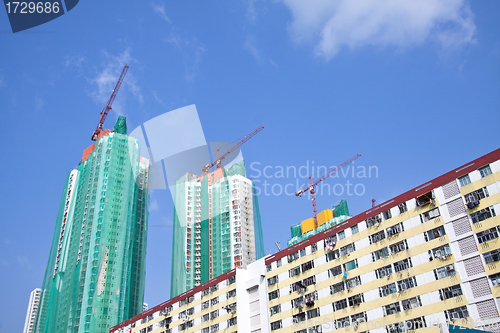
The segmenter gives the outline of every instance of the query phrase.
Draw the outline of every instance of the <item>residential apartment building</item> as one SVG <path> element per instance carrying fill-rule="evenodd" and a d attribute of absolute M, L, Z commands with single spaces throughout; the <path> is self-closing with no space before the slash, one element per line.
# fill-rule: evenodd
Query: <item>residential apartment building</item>
<path fill-rule="evenodd" d="M 275 254 L 266 257 L 242 269 L 233 270 L 170 300 L 111 329 L 110 332 L 159 332 L 166 333 L 189 332 L 282 332 L 311 333 L 336 331 L 353 333 L 448 332 L 448 323 L 498 332 L 500 325 L 500 219 L 496 214 L 500 209 L 500 149 L 477 159 L 306 239 Z M 232 313 L 234 305 L 232 289 L 237 293 L 236 311 Z M 259 297 L 251 298 L 252 292 L 258 293 Z M 248 299 L 258 300 L 259 306 Z M 223 313 L 227 307 L 232 312 Z"/>
<path fill-rule="evenodd" d="M 28 306 L 23 333 L 29 333 L 33 332 L 33 327 L 35 320 L 39 304 L 41 289 L 39 288 L 35 288 L 30 294 L 29 304 Z"/>
<path fill-rule="evenodd" d="M 245 332 L 256 331 L 268 332 L 267 300 L 264 258 L 247 265 L 245 268 L 233 269 L 207 282 L 169 300 L 110 329 L 110 332 L 125 333 L 140 332 L 165 333 L 180 332 Z"/>
<path fill-rule="evenodd" d="M 171 279 L 171 296 L 175 296 L 204 283 L 234 268 L 244 268 L 264 255 L 260 217 L 257 198 L 252 181 L 245 177 L 245 166 L 243 160 L 227 169 L 219 168 L 212 172 L 198 176 L 188 173 L 181 177 L 175 184 L 174 196 L 174 225 L 173 248 Z"/>
<path fill-rule="evenodd" d="M 375 207 L 289 248 L 266 258 L 268 287 L 269 329 L 273 332 L 327 332 L 331 330 L 392 333 L 417 330 L 423 332 L 441 328 L 448 322 L 465 323 L 477 327 L 499 323 L 500 263 L 499 218 L 494 211 L 500 211 L 500 150 L 495 151 Z"/>
<path fill-rule="evenodd" d="M 112 131 L 103 131 L 95 143 L 85 150 L 77 169 L 70 171 L 67 177 L 56 222 L 52 244 L 41 290 L 39 310 L 33 332 L 57 333 L 62 332 L 107 332 L 111 326 L 142 312 L 145 277 L 145 260 L 148 219 L 148 202 L 149 160 L 140 157 L 140 147 L 136 138 L 127 135 L 126 119 L 120 115 Z"/>

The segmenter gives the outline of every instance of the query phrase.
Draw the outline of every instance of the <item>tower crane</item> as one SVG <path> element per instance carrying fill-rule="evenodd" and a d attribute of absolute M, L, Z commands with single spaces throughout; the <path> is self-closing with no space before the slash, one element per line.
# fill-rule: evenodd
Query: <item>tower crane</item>
<path fill-rule="evenodd" d="M 104 122 L 109 112 L 112 108 L 112 105 L 115 98 L 121 85 L 128 70 L 129 66 L 126 64 L 123 69 L 114 89 L 110 98 L 105 108 L 100 112 L 100 116 L 98 124 L 91 137 L 91 141 L 96 141 L 99 136 L 102 130 Z"/>
<path fill-rule="evenodd" d="M 226 152 L 219 157 L 218 155 L 216 159 L 214 162 L 213 162 L 203 167 L 202 170 L 205 174 L 209 172 L 212 167 L 216 166 L 217 168 L 221 168 L 222 166 L 222 160 L 224 159 L 231 153 L 254 136 L 264 128 L 264 127 L 265 126 L 261 125 L 259 127 L 247 135 L 245 136 Z"/>
<path fill-rule="evenodd" d="M 315 226 L 316 229 L 318 227 L 317 216 L 317 209 L 315 193 L 316 193 L 316 186 L 321 182 L 341 169 L 351 163 L 362 155 L 358 153 L 343 163 L 331 169 L 324 175 L 315 181 L 312 181 L 312 176 L 309 176 L 309 186 L 295 193 L 296 196 L 301 197 L 305 193 L 309 191 L 311 195 L 311 199 L 313 210 Z"/>

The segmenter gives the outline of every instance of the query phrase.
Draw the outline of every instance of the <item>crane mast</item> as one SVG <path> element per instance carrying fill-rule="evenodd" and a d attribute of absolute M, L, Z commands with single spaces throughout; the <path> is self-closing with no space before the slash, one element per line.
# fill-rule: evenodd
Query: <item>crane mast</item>
<path fill-rule="evenodd" d="M 98 124 L 91 137 L 91 141 L 96 141 L 100 134 L 102 130 L 104 122 L 109 112 L 112 108 L 112 105 L 120 87 L 129 68 L 130 67 L 126 64 L 123 69 L 114 89 L 110 98 L 107 104 L 104 109 L 100 112 L 100 116 Z"/>

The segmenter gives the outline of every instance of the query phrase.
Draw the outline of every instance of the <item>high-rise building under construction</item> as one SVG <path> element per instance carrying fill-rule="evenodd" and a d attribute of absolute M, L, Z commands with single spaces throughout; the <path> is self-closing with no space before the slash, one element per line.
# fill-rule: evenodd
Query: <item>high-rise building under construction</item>
<path fill-rule="evenodd" d="M 59 209 L 50 253 L 41 292 L 40 301 L 34 332 L 54 333 L 63 332 L 106 332 L 114 325 L 142 312 L 144 295 L 146 240 L 148 221 L 148 183 L 149 161 L 140 157 L 140 146 L 135 138 L 127 135 L 126 119 L 120 115 L 112 131 L 102 131 L 95 144 L 86 149 L 77 168 L 68 173 Z"/>
<path fill-rule="evenodd" d="M 171 287 L 171 297 L 176 296 L 217 276 L 234 268 L 245 268 L 250 263 L 264 256 L 261 222 L 257 197 L 251 180 L 245 177 L 245 168 L 243 160 L 227 169 L 219 168 L 210 173 L 199 176 L 188 173 L 176 180 L 174 194 L 174 226 Z"/>

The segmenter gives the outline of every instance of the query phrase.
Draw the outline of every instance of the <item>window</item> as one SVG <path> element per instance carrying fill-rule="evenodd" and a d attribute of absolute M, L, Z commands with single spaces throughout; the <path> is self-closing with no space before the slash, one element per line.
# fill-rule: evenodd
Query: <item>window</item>
<path fill-rule="evenodd" d="M 210 292 L 214 292 L 218 290 L 219 289 L 219 285 L 217 284 L 211 287 L 210 288 Z"/>
<path fill-rule="evenodd" d="M 218 297 L 214 297 L 216 298 L 212 298 L 210 301 L 210 305 L 212 306 L 218 304 L 219 300 L 218 301 Z"/>
<path fill-rule="evenodd" d="M 281 267 L 282 266 L 282 262 L 281 259 L 278 259 L 277 262 L 277 267 Z"/>
<path fill-rule="evenodd" d="M 497 248 L 496 250 L 483 254 L 486 264 L 490 264 L 492 263 L 500 260 L 500 252 Z"/>
<path fill-rule="evenodd" d="M 271 286 L 275 284 L 279 281 L 278 279 L 278 275 L 275 275 L 275 276 L 268 278 L 267 283 L 268 281 L 268 286 Z"/>
<path fill-rule="evenodd" d="M 302 257 L 306 255 L 306 249 L 304 248 L 300 250 L 300 257 Z"/>
<path fill-rule="evenodd" d="M 218 324 L 211 325 L 210 328 L 210 332 L 213 333 L 218 331 L 219 329 L 219 324 L 217 323 Z"/>
<path fill-rule="evenodd" d="M 355 251 L 355 247 L 354 243 L 352 243 L 340 248 L 340 255 L 342 256 L 347 255 Z"/>
<path fill-rule="evenodd" d="M 430 253 L 430 257 L 436 259 L 436 258 L 439 259 L 445 260 L 446 258 L 452 254 L 451 251 L 449 244 L 446 244 L 444 245 L 431 250 Z"/>
<path fill-rule="evenodd" d="M 482 179 L 483 178 L 487 176 L 492 174 L 492 173 L 491 169 L 489 165 L 487 165 L 479 169 L 479 171 L 481 175 Z"/>
<path fill-rule="evenodd" d="M 320 315 L 320 309 L 318 308 L 316 308 L 314 309 L 309 310 L 305 313 L 307 314 L 307 319 L 311 319 L 317 317 L 321 316 Z"/>
<path fill-rule="evenodd" d="M 272 270 L 272 266 L 273 265 L 269 264 L 267 265 L 266 266 L 266 271 L 269 272 Z"/>
<path fill-rule="evenodd" d="M 432 191 L 430 191 L 416 198 L 416 205 L 417 207 L 422 206 L 424 206 L 434 202 L 433 197 L 434 199 L 434 195 Z"/>
<path fill-rule="evenodd" d="M 210 312 L 210 319 L 212 320 L 218 317 L 219 315 L 219 310 L 215 310 L 215 311 Z"/>
<path fill-rule="evenodd" d="M 398 286 L 398 290 L 401 292 L 414 287 L 417 285 L 415 277 L 410 277 L 397 282 Z"/>
<path fill-rule="evenodd" d="M 359 232 L 359 228 L 358 225 L 355 225 L 351 227 L 351 230 L 352 234 L 355 234 Z"/>
<path fill-rule="evenodd" d="M 336 294 L 334 293 L 340 292 L 345 290 L 344 282 L 340 282 L 331 286 L 330 287 L 330 291 L 331 295 Z"/>
<path fill-rule="evenodd" d="M 335 267 L 334 267 L 328 270 L 328 273 L 329 277 L 333 277 L 342 274 L 342 269 L 340 265 Z"/>
<path fill-rule="evenodd" d="M 354 269 L 358 268 L 358 264 L 357 259 L 355 259 L 353 260 L 348 262 L 344 264 L 343 263 L 343 267 L 346 272 Z"/>
<path fill-rule="evenodd" d="M 271 332 L 272 331 L 282 328 L 282 321 L 280 320 L 273 322 L 270 324 L 271 328 Z"/>
<path fill-rule="evenodd" d="M 396 313 L 401 312 L 401 308 L 399 302 L 394 302 L 396 303 L 389 304 L 383 307 L 384 313 L 384 315 L 391 315 Z"/>
<path fill-rule="evenodd" d="M 292 277 L 297 275 L 300 274 L 301 270 L 300 272 L 300 266 L 298 266 L 290 270 L 289 271 L 289 277 Z"/>
<path fill-rule="evenodd" d="M 422 306 L 422 304 L 419 296 L 415 297 L 408 299 L 402 301 L 402 307 L 404 311 L 405 311 Z"/>
<path fill-rule="evenodd" d="M 391 284 L 380 287 L 379 288 L 379 293 L 380 297 L 383 297 L 397 292 L 396 284 L 395 283 L 391 283 Z"/>
<path fill-rule="evenodd" d="M 366 220 L 366 224 L 367 228 L 369 228 L 373 226 L 378 226 L 382 221 L 380 216 L 378 215 L 374 215 L 376 216 L 371 217 Z"/>
<path fill-rule="evenodd" d="M 305 295 L 304 298 L 306 303 L 312 301 L 314 301 L 318 299 L 318 292 L 316 291 L 314 291 L 310 293 Z"/>
<path fill-rule="evenodd" d="M 379 279 L 384 277 L 389 276 L 393 273 L 392 267 L 391 265 L 387 265 L 387 266 L 380 268 L 375 271 L 377 278 L 379 278 Z"/>
<path fill-rule="evenodd" d="M 234 276 L 230 277 L 227 281 L 227 285 L 230 285 L 236 282 L 236 276 Z"/>
<path fill-rule="evenodd" d="M 269 302 L 270 301 L 279 297 L 279 289 L 274 291 L 273 291 L 268 294 L 269 298 Z"/>
<path fill-rule="evenodd" d="M 424 223 L 439 216 L 440 216 L 439 208 L 435 208 L 420 215 L 421 221 L 423 223 Z"/>
<path fill-rule="evenodd" d="M 337 301 L 332 304 L 333 308 L 333 311 L 336 311 L 341 310 L 345 308 L 347 308 L 347 299 L 344 299 Z"/>
<path fill-rule="evenodd" d="M 387 234 L 387 237 L 392 237 L 400 233 L 404 230 L 402 222 L 390 227 L 389 226 L 386 230 Z"/>
<path fill-rule="evenodd" d="M 302 283 L 305 287 L 312 285 L 316 283 L 316 278 L 314 275 L 310 277 L 303 280 Z"/>
<path fill-rule="evenodd" d="M 335 250 L 326 254 L 326 260 L 327 262 L 338 258 L 340 257 L 340 252 L 339 250 Z"/>
<path fill-rule="evenodd" d="M 294 252 L 294 253 L 288 255 L 287 258 L 288 258 L 288 262 L 291 262 L 299 258 L 299 254 L 298 252 Z"/>
<path fill-rule="evenodd" d="M 302 312 L 303 313 L 299 313 L 295 315 L 293 315 L 292 319 L 294 324 L 305 321 L 306 319 L 306 314 Z"/>
<path fill-rule="evenodd" d="M 360 312 L 362 313 L 355 314 L 351 316 L 351 320 L 353 324 L 358 324 L 364 322 L 368 321 L 367 320 L 366 312 Z M 355 329 L 356 327 L 358 325 L 355 325 Z"/>
<path fill-rule="evenodd" d="M 406 240 L 404 240 L 397 243 L 390 245 L 389 247 L 391 254 L 399 253 L 400 252 L 408 249 L 408 246 Z"/>
<path fill-rule="evenodd" d="M 313 260 L 306 262 L 301 265 L 302 271 L 303 272 L 304 272 L 313 268 L 314 268 L 314 261 Z"/>
<path fill-rule="evenodd" d="M 385 234 L 384 230 L 382 230 L 372 235 L 371 234 L 369 238 L 370 240 L 370 244 L 377 243 L 379 241 L 383 239 L 385 239 Z"/>
<path fill-rule="evenodd" d="M 281 312 L 281 305 L 279 304 L 270 308 L 270 315 L 272 316 L 276 314 Z"/>
<path fill-rule="evenodd" d="M 313 243 L 312 245 L 311 243 L 311 251 L 312 253 L 317 251 L 317 243 Z"/>
<path fill-rule="evenodd" d="M 405 323 L 405 327 L 407 331 L 411 331 L 420 329 L 426 327 L 425 318 L 423 317 L 419 317 L 411 320 L 406 321 Z"/>
<path fill-rule="evenodd" d="M 434 270 L 434 272 L 436 280 L 442 279 L 448 277 L 448 276 L 452 276 L 456 274 L 456 272 L 453 264 L 451 264 Z"/>
<path fill-rule="evenodd" d="M 430 230 L 424 233 L 424 237 L 426 241 L 429 241 L 440 237 L 444 235 L 446 235 L 446 230 L 445 232 L 444 226 L 440 226 L 440 227 Z"/>
<path fill-rule="evenodd" d="M 471 183 L 470 179 L 468 174 L 465 175 L 457 179 L 459 180 L 460 187 L 462 187 L 470 183 Z"/>
<path fill-rule="evenodd" d="M 467 204 L 467 209 L 471 209 L 478 205 L 480 200 L 490 196 L 489 195 L 489 194 L 486 187 L 482 188 L 467 194 L 464 196 Z"/>
<path fill-rule="evenodd" d="M 407 211 L 407 207 L 406 202 L 399 204 L 398 206 L 400 213 L 401 214 Z"/>
<path fill-rule="evenodd" d="M 205 313 L 202 317 L 202 322 L 205 322 L 209 320 L 210 319 L 210 315 L 208 312 L 206 315 Z"/>
<path fill-rule="evenodd" d="M 209 302 L 208 300 L 204 302 L 201 304 L 201 309 L 203 310 L 209 307 Z"/>
<path fill-rule="evenodd" d="M 410 258 L 408 258 L 394 263 L 394 270 L 395 272 L 399 272 L 407 269 L 413 266 Z"/>
<path fill-rule="evenodd" d="M 227 327 L 233 326 L 237 324 L 237 317 L 234 317 L 227 320 Z"/>
<path fill-rule="evenodd" d="M 296 308 L 302 305 L 303 305 L 304 301 L 304 300 L 303 296 L 296 298 L 291 301 L 292 307 L 292 308 Z"/>
<path fill-rule="evenodd" d="M 497 286 L 500 285 L 500 273 L 498 273 L 489 277 L 491 281 L 493 286 Z"/>
<path fill-rule="evenodd" d="M 496 216 L 495 212 L 493 208 L 494 207 L 488 207 L 472 214 L 470 214 L 471 219 L 474 224 L 481 221 L 485 220 L 492 217 Z"/>
<path fill-rule="evenodd" d="M 236 289 L 234 289 L 229 291 L 228 291 L 226 295 L 227 300 L 228 299 L 236 296 Z M 277 275 L 276 278 L 277 280 Z"/>
<path fill-rule="evenodd" d="M 364 299 L 363 294 L 358 294 L 353 296 L 352 296 L 348 298 L 349 307 L 350 306 L 356 306 L 364 302 Z"/>
<path fill-rule="evenodd" d="M 202 333 L 209 333 L 209 327 L 204 328 L 202 329 Z"/>
<path fill-rule="evenodd" d="M 346 280 L 345 285 L 346 283 L 346 288 L 350 289 L 351 288 L 355 287 L 359 285 L 361 285 L 361 281 L 360 276 L 356 276 L 356 277 Z"/>
<path fill-rule="evenodd" d="M 442 300 L 447 300 L 447 299 L 459 296 L 464 294 L 463 293 L 461 287 L 458 283 L 457 285 L 456 285 L 439 290 L 440 298 Z"/>
<path fill-rule="evenodd" d="M 343 230 L 339 232 L 338 231 L 338 236 L 339 240 L 341 240 L 345 238 L 346 237 L 345 235 L 345 231 Z"/>
<path fill-rule="evenodd" d="M 495 239 L 499 237 L 498 232 L 498 227 L 493 227 L 495 228 L 492 228 L 476 234 L 478 241 L 479 244 Z"/>
<path fill-rule="evenodd" d="M 378 259 L 384 258 L 389 256 L 389 251 L 387 247 L 384 247 L 372 253 L 372 260 L 375 261 L 380 260 Z"/>
<path fill-rule="evenodd" d="M 336 329 L 345 328 L 350 326 L 350 318 L 348 317 L 343 317 L 345 318 L 341 318 L 335 321 L 335 325 Z"/>
<path fill-rule="evenodd" d="M 386 220 L 392 218 L 392 214 L 390 210 L 387 210 L 383 212 L 383 216 L 384 220 Z"/>
<path fill-rule="evenodd" d="M 457 308 L 448 310 L 445 311 L 445 313 L 446 319 L 451 320 L 456 320 L 469 317 L 469 314 L 466 306 L 465 306 Z"/>

